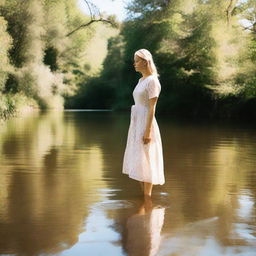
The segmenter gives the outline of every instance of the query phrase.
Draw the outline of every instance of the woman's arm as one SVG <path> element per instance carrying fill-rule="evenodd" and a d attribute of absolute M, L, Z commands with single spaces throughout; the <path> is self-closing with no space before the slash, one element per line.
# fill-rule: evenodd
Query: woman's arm
<path fill-rule="evenodd" d="M 153 97 L 155 98 L 150 98 L 149 101 L 149 109 L 147 123 L 145 131 L 143 138 L 144 145 L 145 144 L 146 144 L 150 142 L 151 138 L 150 133 L 151 135 L 151 132 L 152 124 L 155 113 L 155 109 L 158 98 L 159 97 Z"/>

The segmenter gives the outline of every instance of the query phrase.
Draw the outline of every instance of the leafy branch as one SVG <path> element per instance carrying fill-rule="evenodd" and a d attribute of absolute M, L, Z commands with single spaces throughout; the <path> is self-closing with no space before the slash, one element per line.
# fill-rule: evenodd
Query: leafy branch
<path fill-rule="evenodd" d="M 104 18 L 102 14 L 99 10 L 97 6 L 90 2 L 91 1 L 84 0 L 84 1 L 88 8 L 90 15 L 90 21 L 84 24 L 82 24 L 65 35 L 67 36 L 67 37 L 72 35 L 74 33 L 81 29 L 89 26 L 94 23 L 98 22 L 102 22 L 108 24 L 109 24 L 113 27 L 117 28 L 118 26 L 118 24 L 116 20 L 115 21 L 115 16 L 109 16 L 105 18 Z"/>

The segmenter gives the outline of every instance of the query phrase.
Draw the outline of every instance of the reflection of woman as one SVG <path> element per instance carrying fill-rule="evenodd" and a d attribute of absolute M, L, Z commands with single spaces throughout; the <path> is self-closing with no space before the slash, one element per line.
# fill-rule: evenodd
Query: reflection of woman
<path fill-rule="evenodd" d="M 146 198 L 143 204 L 140 208 L 137 213 L 128 218 L 127 223 L 127 227 L 128 235 L 126 243 L 126 247 L 129 256 L 150 256 L 157 255 L 157 251 L 158 251 L 161 239 L 161 231 L 164 221 L 165 208 L 153 208 L 152 203 L 150 198 Z"/>
<path fill-rule="evenodd" d="M 161 86 L 159 81 L 157 72 L 151 53 L 145 49 L 140 49 L 134 53 L 134 62 L 135 70 L 143 74 L 133 92 L 134 104 L 131 109 L 131 116 L 130 125 L 128 133 L 127 143 L 124 155 L 122 172 L 129 175 L 130 178 L 140 181 L 145 196 L 151 196 L 153 185 L 159 184 L 162 185 L 165 181 L 163 167 L 162 142 L 158 125 L 154 115 L 155 115 L 155 109 L 158 97 L 161 90 Z"/>

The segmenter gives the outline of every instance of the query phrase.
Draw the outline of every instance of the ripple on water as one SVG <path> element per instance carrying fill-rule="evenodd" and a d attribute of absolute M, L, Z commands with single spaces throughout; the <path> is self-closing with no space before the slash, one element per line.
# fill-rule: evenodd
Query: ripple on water
<path fill-rule="evenodd" d="M 107 196 L 105 197 L 112 196 L 113 196 L 117 194 L 117 192 L 122 191 L 121 189 L 113 189 L 105 188 L 101 188 L 96 190 L 101 193 L 99 194 L 102 196 Z"/>
<path fill-rule="evenodd" d="M 130 208 L 134 207 L 134 203 L 131 202 L 127 200 L 108 200 L 100 202 L 99 202 L 97 206 L 103 209 L 109 209 L 114 210 L 126 208 Z"/>

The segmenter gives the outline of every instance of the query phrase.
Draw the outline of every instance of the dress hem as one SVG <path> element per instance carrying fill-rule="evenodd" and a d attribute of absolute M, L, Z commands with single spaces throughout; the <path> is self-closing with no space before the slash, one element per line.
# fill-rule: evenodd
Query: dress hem
<path fill-rule="evenodd" d="M 162 185 L 166 182 L 160 183 L 152 183 L 152 181 L 143 180 L 137 177 L 133 176 L 128 173 L 123 172 L 123 174 L 125 174 L 129 176 L 129 178 L 142 182 L 145 182 L 150 183 L 154 185 Z"/>

